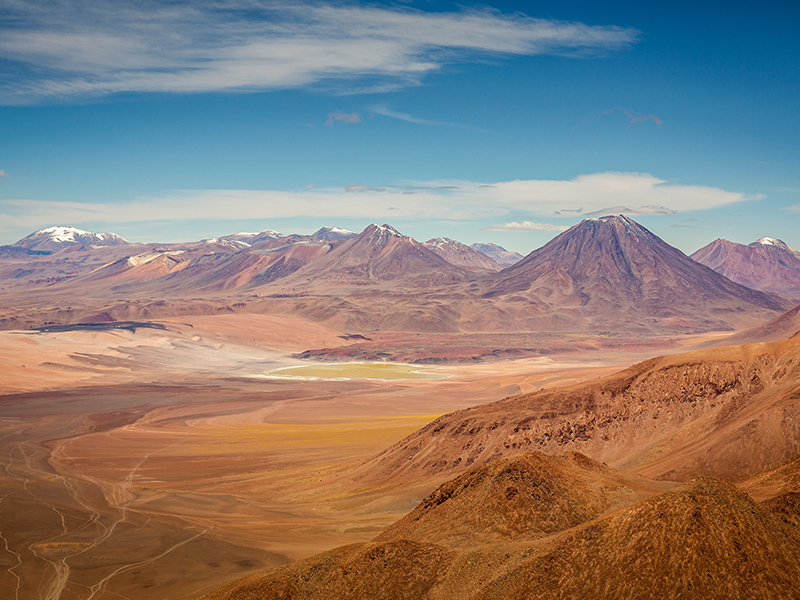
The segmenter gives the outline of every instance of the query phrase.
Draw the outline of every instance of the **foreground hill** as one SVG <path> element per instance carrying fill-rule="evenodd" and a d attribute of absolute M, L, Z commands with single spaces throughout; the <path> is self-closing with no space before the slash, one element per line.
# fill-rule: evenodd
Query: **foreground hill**
<path fill-rule="evenodd" d="M 209 600 L 328 599 L 425 599 L 460 600 L 596 598 L 601 599 L 664 598 L 744 599 L 793 598 L 800 580 L 800 529 L 722 481 L 705 477 L 657 494 L 657 485 L 610 468 L 577 453 L 555 457 L 529 453 L 475 469 L 437 489 L 408 515 L 370 543 L 346 546 L 237 581 L 205 597 Z"/>
<path fill-rule="evenodd" d="M 692 254 L 691 258 L 709 267 L 735 282 L 757 290 L 779 294 L 793 298 L 800 298 L 800 252 L 796 251 L 780 240 L 772 238 L 762 238 L 748 245 L 741 244 L 722 239 L 718 239 Z"/>
<path fill-rule="evenodd" d="M 730 336 L 702 343 L 697 347 L 716 347 L 785 340 L 800 331 L 800 304 L 767 323 L 738 332 Z"/>
<path fill-rule="evenodd" d="M 577 452 L 551 457 L 535 451 L 490 462 L 481 468 L 471 470 L 442 485 L 408 514 L 377 537 L 376 541 L 406 540 L 434 543 L 454 548 L 466 548 L 501 542 L 539 539 L 578 525 L 664 489 L 664 485 L 598 463 Z"/>
<path fill-rule="evenodd" d="M 527 319 L 533 323 L 554 317 L 569 318 L 587 328 L 616 331 L 677 329 L 701 331 L 722 330 L 754 324 L 753 317 L 764 319 L 776 316 L 775 311 L 784 311 L 791 307 L 791 302 L 778 296 L 765 294 L 737 284 L 691 259 L 624 215 L 587 219 L 558 236 L 514 265 L 488 278 L 484 286 L 484 298 L 524 298 L 529 304 Z"/>
<path fill-rule="evenodd" d="M 627 467 L 651 478 L 685 481 L 702 474 L 737 481 L 784 462 L 796 454 L 800 445 L 800 334 L 782 342 L 705 350 L 651 359 L 600 380 L 513 397 L 442 416 L 359 467 L 355 475 L 364 481 L 381 481 L 389 477 L 410 479 L 461 472 L 466 468 L 526 450 L 537 450 L 552 454 L 575 450 L 614 465 Z"/>

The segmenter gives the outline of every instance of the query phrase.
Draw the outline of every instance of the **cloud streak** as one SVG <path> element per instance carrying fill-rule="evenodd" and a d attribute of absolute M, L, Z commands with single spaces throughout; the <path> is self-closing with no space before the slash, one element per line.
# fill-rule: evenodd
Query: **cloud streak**
<path fill-rule="evenodd" d="M 520 180 L 501 182 L 487 182 L 443 180 L 412 182 L 376 187 L 358 183 L 339 188 L 313 187 L 296 191 L 260 190 L 187 190 L 120 203 L 91 203 L 27 200 L 0 200 L 0 222 L 4 228 L 21 227 L 32 229 L 57 223 L 105 223 L 110 225 L 127 222 L 247 219 L 275 219 L 292 217 L 424 220 L 435 219 L 482 221 L 499 219 L 510 214 L 532 218 L 494 226 L 512 230 L 536 230 L 536 226 L 553 227 L 532 220 L 537 217 L 575 221 L 590 215 L 626 212 L 630 214 L 668 214 L 713 208 L 718 206 L 762 198 L 712 187 L 671 184 L 649 174 L 607 172 L 579 176 L 569 180 Z"/>
<path fill-rule="evenodd" d="M 331 85 L 343 81 L 353 89 L 363 91 L 392 89 L 419 83 L 424 75 L 450 64 L 494 56 L 550 54 L 588 56 L 607 53 L 633 44 L 639 35 L 635 30 L 531 18 L 520 14 L 507 15 L 496 11 L 421 12 L 409 9 L 372 7 L 359 4 L 289 3 L 266 0 L 199 0 L 189 3 L 160 0 L 65 0 L 43 3 L 3 0 L 0 4 L 0 57 L 11 74 L 0 89 L 6 102 L 31 102 L 48 98 L 100 96 L 124 92 L 192 93 L 222 91 L 258 91 L 301 87 L 324 82 Z"/>
<path fill-rule="evenodd" d="M 674 214 L 678 211 L 662 206 L 657 206 L 653 205 L 634 207 L 617 205 L 586 213 L 581 213 L 585 216 L 603 216 L 612 214 L 615 215 L 628 215 L 632 216 L 651 215 L 669 215 Z"/>
<path fill-rule="evenodd" d="M 415 117 L 406 113 L 394 111 L 384 106 L 376 106 L 371 109 L 373 113 L 395 119 L 421 125 L 441 126 L 442 125 L 448 126 L 454 124 L 421 118 Z"/>
<path fill-rule="evenodd" d="M 521 222 L 511 222 L 500 225 L 496 225 L 489 227 L 483 229 L 486 231 L 511 232 L 528 231 L 566 231 L 570 226 L 563 226 L 544 223 L 540 223 L 528 221 L 523 221 Z"/>
<path fill-rule="evenodd" d="M 360 114 L 354 112 L 350 114 L 349 114 L 339 110 L 328 113 L 325 125 L 329 127 L 333 126 L 335 122 L 342 122 L 348 124 L 354 124 L 362 122 L 362 118 Z"/>

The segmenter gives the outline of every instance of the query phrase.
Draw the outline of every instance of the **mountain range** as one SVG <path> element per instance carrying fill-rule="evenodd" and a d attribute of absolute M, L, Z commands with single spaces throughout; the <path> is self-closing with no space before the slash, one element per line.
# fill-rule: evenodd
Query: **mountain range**
<path fill-rule="evenodd" d="M 758 291 L 735 282 L 690 258 L 626 216 L 588 218 L 507 268 L 480 250 L 442 237 L 421 243 L 387 225 L 371 225 L 359 234 L 336 228 L 324 228 L 311 235 L 283 235 L 275 231 L 236 234 L 183 244 L 132 244 L 113 234 L 96 234 L 66 227 L 42 229 L 11 246 L 0 247 L 0 293 L 13 308 L 18 291 L 25 291 L 29 309 L 24 322 L 8 314 L 0 315 L 4 327 L 30 326 L 50 321 L 84 319 L 99 313 L 135 318 L 153 300 L 172 303 L 179 314 L 188 312 L 187 299 L 214 301 L 227 310 L 252 310 L 295 314 L 354 333 L 377 331 L 433 332 L 586 331 L 653 335 L 723 331 L 758 325 L 793 307 L 794 302 L 777 294 Z M 504 250 L 478 245 L 501 258 Z M 68 302 L 71 307 L 69 315 L 60 308 Z M 76 304 L 86 306 L 87 311 L 73 310 Z M 168 314 L 170 310 L 162 305 L 158 314 Z"/>

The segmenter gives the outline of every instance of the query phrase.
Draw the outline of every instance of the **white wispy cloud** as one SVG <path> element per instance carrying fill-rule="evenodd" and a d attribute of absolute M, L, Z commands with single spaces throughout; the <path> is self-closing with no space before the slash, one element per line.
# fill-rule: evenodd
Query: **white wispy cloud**
<path fill-rule="evenodd" d="M 378 192 L 383 192 L 387 191 L 387 187 L 382 187 L 378 188 L 370 186 L 363 184 L 352 184 L 344 187 L 344 191 L 350 193 Z"/>
<path fill-rule="evenodd" d="M 503 224 L 500 224 L 485 228 L 483 230 L 490 231 L 563 231 L 567 230 L 570 226 L 563 226 L 545 223 L 540 223 L 528 221 L 524 221 L 520 222 L 511 222 Z"/>
<path fill-rule="evenodd" d="M 336 122 L 342 122 L 348 124 L 354 124 L 362 122 L 362 118 L 361 115 L 355 112 L 351 113 L 346 113 L 340 110 L 339 110 L 328 113 L 325 125 L 330 127 Z"/>
<path fill-rule="evenodd" d="M 0 177 L 7 177 L 9 176 L 8 173 L 1 169 L 0 170 Z"/>
<path fill-rule="evenodd" d="M 409 114 L 392 110 L 382 105 L 371 107 L 372 112 L 383 116 L 416 124 L 425 125 L 451 125 L 453 124 L 416 117 Z"/>
<path fill-rule="evenodd" d="M 437 182 L 427 182 L 428 185 L 458 185 L 457 195 L 460 201 L 479 202 L 493 206 L 499 206 L 545 216 L 558 216 L 566 218 L 589 215 L 599 211 L 623 208 L 630 210 L 632 214 L 655 214 L 699 210 L 736 202 L 759 199 L 763 197 L 728 191 L 716 187 L 673 184 L 647 173 L 604 172 L 592 174 L 581 175 L 569 180 L 518 180 L 488 184 L 484 183 L 444 180 Z"/>
<path fill-rule="evenodd" d="M 638 215 L 669 215 L 674 214 L 678 211 L 662 206 L 648 205 L 636 207 L 617 205 L 582 214 L 586 216 L 625 215 L 633 216 Z"/>
<path fill-rule="evenodd" d="M 121 92 L 163 92 L 184 93 L 228 90 L 247 91 L 299 87 L 322 81 L 347 81 L 351 89 L 363 92 L 419 83 L 423 76 L 447 64 L 501 55 L 593 55 L 618 49 L 636 42 L 638 31 L 612 26 L 593 26 L 490 11 L 424 12 L 395 7 L 383 8 L 358 4 L 308 2 L 287 3 L 276 0 L 197 0 L 191 3 L 160 0 L 65 0 L 44 3 L 4 0 L 0 4 L 0 60 L 11 66 L 0 89 L 6 102 L 22 102 L 51 97 L 99 96 Z"/>
<path fill-rule="evenodd" d="M 273 219 L 293 217 L 425 220 L 430 219 L 466 220 L 499 219 L 511 213 L 533 217 L 527 221 L 506 223 L 503 230 L 540 227 L 558 229 L 560 225 L 545 225 L 532 219 L 536 217 L 568 219 L 572 222 L 598 212 L 609 214 L 623 207 L 630 214 L 668 214 L 705 209 L 760 198 L 713 187 L 672 184 L 648 174 L 609 172 L 583 175 L 569 180 L 520 180 L 501 182 L 484 182 L 443 180 L 400 183 L 396 185 L 374 186 L 359 183 L 340 188 L 316 186 L 296 191 L 260 190 L 187 190 L 125 202 L 90 203 L 30 200 L 0 200 L 0 222 L 3 226 L 37 228 L 52 223 L 118 223 L 152 221 L 184 221 L 188 219 Z"/>

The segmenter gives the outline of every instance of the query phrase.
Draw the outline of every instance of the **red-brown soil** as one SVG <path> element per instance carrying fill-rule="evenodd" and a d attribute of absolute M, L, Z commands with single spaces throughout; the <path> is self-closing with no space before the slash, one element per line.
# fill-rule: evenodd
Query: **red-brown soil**
<path fill-rule="evenodd" d="M 636 479 L 577 454 L 553 458 L 533 453 L 478 468 L 437 489 L 410 514 L 371 543 L 347 546 L 232 583 L 205 597 L 209 600 L 246 600 L 307 598 L 388 599 L 401 598 L 441 599 L 626 598 L 793 598 L 800 580 L 800 529 L 728 484 L 706 476 L 657 494 L 657 483 Z M 464 540 L 463 531 L 472 530 L 477 537 Z"/>
<path fill-rule="evenodd" d="M 663 490 L 665 486 L 623 471 L 614 470 L 575 452 L 553 457 L 534 452 L 489 462 L 485 467 L 471 470 L 441 486 L 408 514 L 377 537 L 374 541 L 407 540 L 437 544 L 459 549 L 503 542 L 539 539 L 573 527 L 656 492 Z"/>
<path fill-rule="evenodd" d="M 767 323 L 738 332 L 732 335 L 702 343 L 697 347 L 717 347 L 785 340 L 800 332 L 800 304 Z"/>
<path fill-rule="evenodd" d="M 442 481 L 436 477 L 415 482 L 353 483 L 349 470 L 444 413 L 529 390 L 583 380 L 613 371 L 633 357 L 609 352 L 447 368 L 451 378 L 437 381 L 306 381 L 265 378 L 264 371 L 299 363 L 289 356 L 311 346 L 326 347 L 349 343 L 340 332 L 292 317 L 232 313 L 161 321 L 159 327 L 107 326 L 52 332 L 0 332 L 0 531 L 9 549 L 0 556 L 0 597 L 83 598 L 97 590 L 93 600 L 111 598 L 196 597 L 242 574 L 326 550 L 343 543 L 367 541 L 397 519 Z"/>
<path fill-rule="evenodd" d="M 781 463 L 800 452 L 800 335 L 787 341 L 700 351 L 652 359 L 598 381 L 523 395 L 445 415 L 361 466 L 361 478 L 378 481 L 387 477 L 416 479 L 435 474 L 452 474 L 497 458 L 532 449 L 552 454 L 574 449 L 605 462 L 634 469 L 647 477 L 684 481 L 703 473 L 737 481 Z"/>
<path fill-rule="evenodd" d="M 575 595 L 582 589 L 565 564 L 584 560 L 612 579 L 627 568 L 611 558 L 611 544 L 626 542 L 648 560 L 702 567 L 705 561 L 646 548 L 635 527 L 670 529 L 648 506 L 632 504 L 679 481 L 710 473 L 736 482 L 779 464 L 799 451 L 798 339 L 651 359 L 613 376 L 618 367 L 692 343 L 688 336 L 760 323 L 787 307 L 783 299 L 744 289 L 697 265 L 635 224 L 616 218 L 591 222 L 511 268 L 491 276 L 459 267 L 387 227 L 375 227 L 344 241 L 317 241 L 305 236 L 213 240 L 183 245 L 72 246 L 46 256 L 2 250 L 0 268 L 0 466 L 0 549 L 0 596 L 145 600 L 155 596 L 193 598 L 248 572 L 329 550 L 324 568 L 308 561 L 279 572 L 288 586 L 308 568 L 319 574 L 317 593 L 351 587 L 366 596 L 458 597 L 466 591 L 497 597 L 529 587 L 528 572 Z M 299 363 L 298 355 L 327 359 L 389 359 L 432 364 L 452 378 L 438 381 L 305 381 L 270 378 L 265 372 Z M 675 526 L 694 505 L 735 515 L 741 504 L 724 484 L 701 481 L 668 501 Z M 782 524 L 777 534 L 756 512 L 736 518 L 754 531 L 752 539 L 795 556 L 781 536 L 792 523 L 796 490 L 786 486 L 766 499 Z M 539 454 L 502 461 L 448 485 L 377 541 L 369 542 L 442 483 L 465 470 L 530 449 L 556 454 L 574 450 L 635 472 L 617 471 L 576 454 L 551 459 Z M 32 332 L 11 329 L 86 323 L 101 325 Z M 725 549 L 727 541 L 711 525 L 701 533 Z M 400 589 L 388 563 L 412 574 Z M 606 521 L 636 506 L 646 508 L 619 523 Z M 755 565 L 771 557 L 745 551 Z M 636 556 L 627 562 L 650 574 Z"/>

